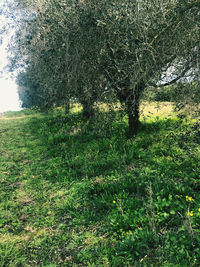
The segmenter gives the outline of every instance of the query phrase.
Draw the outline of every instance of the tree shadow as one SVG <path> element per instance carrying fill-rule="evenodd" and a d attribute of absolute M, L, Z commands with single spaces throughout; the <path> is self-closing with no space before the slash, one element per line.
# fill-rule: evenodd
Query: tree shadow
<path fill-rule="evenodd" d="M 127 171 L 127 166 L 134 161 L 136 162 L 141 158 L 140 150 L 148 151 L 155 144 L 161 141 L 164 135 L 171 134 L 172 142 L 176 136 L 171 132 L 181 126 L 181 121 L 174 119 L 162 119 L 152 122 L 142 122 L 137 135 L 130 139 L 126 139 L 127 123 L 125 120 L 118 120 L 118 114 L 108 123 L 103 123 L 103 116 L 108 119 L 108 112 L 105 112 L 99 121 L 84 121 L 81 113 L 72 114 L 66 118 L 62 114 L 56 115 L 49 115 L 38 118 L 33 118 L 28 121 L 24 130 L 35 136 L 40 142 L 42 152 L 41 157 L 41 162 L 48 167 L 47 162 L 56 159 L 59 163 L 58 167 L 61 172 L 62 177 L 67 176 L 71 181 L 79 180 L 85 177 L 92 178 L 101 175 L 105 176 L 110 175 L 119 171 L 123 172 Z M 52 182 L 51 174 L 45 178 Z M 57 172 L 57 182 L 61 178 Z M 52 176 L 55 176 L 55 172 L 53 172 Z"/>
<path fill-rule="evenodd" d="M 169 194 L 173 195 L 187 193 L 190 189 L 196 190 L 191 183 L 198 187 L 191 178 L 195 178 L 194 165 L 198 158 L 193 154 L 193 165 L 188 167 L 190 163 L 185 155 L 181 156 L 179 149 L 183 149 L 184 153 L 192 153 L 188 149 L 187 145 L 194 140 L 192 135 L 183 134 L 180 130 L 184 128 L 184 124 L 179 119 L 158 119 L 150 122 L 142 121 L 138 134 L 131 139 L 126 139 L 125 134 L 128 127 L 126 120 L 119 119 L 118 114 L 108 124 L 104 124 L 103 117 L 97 121 L 84 121 L 80 112 L 66 117 L 61 114 L 44 115 L 30 119 L 24 127 L 24 131 L 28 132 L 33 139 L 39 141 L 29 145 L 37 157 L 30 167 L 30 173 L 35 176 L 31 183 L 35 186 L 36 193 L 43 192 L 43 197 L 40 201 L 43 206 L 42 200 L 51 203 L 50 209 L 54 214 L 55 221 L 62 226 L 61 232 L 65 233 L 72 229 L 79 237 L 85 231 L 89 231 L 98 235 L 111 235 L 115 232 L 120 235 L 120 231 L 131 231 L 143 225 L 148 228 L 148 220 L 146 214 L 146 206 L 149 201 L 149 186 L 151 185 L 154 194 L 167 199 Z M 148 249 L 152 246 L 150 240 L 154 237 L 150 235 L 150 239 L 145 241 Z M 170 228 L 170 223 L 174 226 L 172 215 L 166 223 Z M 77 256 L 77 249 L 72 249 L 67 251 Z M 104 117 L 108 118 L 109 114 L 105 112 Z M 137 239 L 133 245 L 141 240 Z M 125 217 L 122 209 L 126 211 Z"/>

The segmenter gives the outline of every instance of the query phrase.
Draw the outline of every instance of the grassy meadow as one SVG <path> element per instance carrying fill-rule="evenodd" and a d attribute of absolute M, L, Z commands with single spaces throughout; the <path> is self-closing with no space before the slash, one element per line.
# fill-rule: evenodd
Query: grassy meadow
<path fill-rule="evenodd" d="M 75 104 L 67 118 L 61 110 L 56 110 L 46 114 L 28 110 L 4 113 L 0 118 L 0 267 L 33 266 L 49 267 L 66 266 L 110 266 L 185 267 L 200 266 L 200 129 L 198 120 L 187 117 L 176 116 L 170 103 L 143 103 L 141 113 L 142 124 L 137 135 L 131 139 L 126 139 L 127 119 L 121 117 L 120 112 L 105 112 L 95 122 L 84 122 L 79 107 Z"/>

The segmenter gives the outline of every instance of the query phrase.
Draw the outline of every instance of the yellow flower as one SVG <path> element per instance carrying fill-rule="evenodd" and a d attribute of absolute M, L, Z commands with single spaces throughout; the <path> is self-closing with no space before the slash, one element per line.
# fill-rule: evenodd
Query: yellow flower
<path fill-rule="evenodd" d="M 200 208 L 198 210 L 200 213 Z"/>
<path fill-rule="evenodd" d="M 191 201 L 193 200 L 191 196 L 190 198 L 187 194 L 186 199 L 186 200 Z"/>
<path fill-rule="evenodd" d="M 115 204 L 116 202 L 114 199 L 113 203 Z"/>
<path fill-rule="evenodd" d="M 192 217 L 193 215 L 193 211 L 189 212 L 188 211 L 187 215 Z"/>

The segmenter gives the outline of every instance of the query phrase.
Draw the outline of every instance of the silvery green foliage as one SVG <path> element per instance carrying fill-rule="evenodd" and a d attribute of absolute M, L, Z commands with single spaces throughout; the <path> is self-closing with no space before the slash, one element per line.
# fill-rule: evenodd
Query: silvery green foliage
<path fill-rule="evenodd" d="M 83 105 L 88 117 L 93 114 L 92 108 L 95 103 L 102 100 L 112 103 L 116 98 L 120 101 L 124 110 L 127 114 L 129 119 L 129 129 L 131 135 L 135 133 L 139 124 L 139 103 L 144 90 L 150 86 L 161 86 L 170 85 L 176 82 L 187 82 L 193 80 L 199 81 L 199 44 L 200 0 L 187 1 L 171 0 L 156 1 L 104 0 L 99 1 L 93 0 L 61 1 L 39 0 L 35 1 L 29 0 L 15 0 L 19 7 L 29 13 L 29 17 L 22 21 L 16 35 L 13 51 L 15 64 L 20 62 L 25 68 L 34 70 L 32 74 L 40 89 L 49 101 L 49 106 L 62 103 L 71 99 L 76 99 Z"/>

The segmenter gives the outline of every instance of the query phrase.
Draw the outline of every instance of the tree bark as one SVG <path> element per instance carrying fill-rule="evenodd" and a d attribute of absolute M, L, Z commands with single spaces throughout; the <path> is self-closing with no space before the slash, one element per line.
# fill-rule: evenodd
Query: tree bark
<path fill-rule="evenodd" d="M 87 119 L 89 119 L 94 116 L 94 112 L 93 105 L 94 104 L 82 103 L 83 107 L 83 113 L 82 113 L 84 118 Z"/>
<path fill-rule="evenodd" d="M 64 105 L 64 110 L 66 117 L 69 113 L 70 107 L 70 102 L 68 101 L 66 101 Z"/>
<path fill-rule="evenodd" d="M 126 110 L 126 112 L 128 116 L 128 122 L 129 126 L 128 135 L 129 138 L 133 137 L 137 132 L 140 124 L 139 117 L 139 111 L 140 99 L 141 95 L 145 88 L 145 83 L 142 81 L 138 82 L 138 84 L 133 88 L 132 89 L 130 85 L 131 83 L 129 78 L 126 78 L 124 81 L 117 84 L 119 85 L 115 86 L 115 91 L 117 96 L 121 103 L 125 104 Z"/>
<path fill-rule="evenodd" d="M 125 103 L 126 107 L 126 110 L 128 117 L 129 128 L 128 137 L 133 137 L 137 132 L 140 124 L 139 117 L 139 112 L 140 98 L 143 91 L 145 87 L 145 85 L 141 82 L 142 83 L 138 83 L 134 90 L 131 93 L 126 99 Z"/>
<path fill-rule="evenodd" d="M 134 136 L 137 133 L 139 125 L 140 125 L 139 116 L 139 100 L 138 98 L 137 103 L 135 99 L 134 102 L 129 102 L 129 101 L 126 103 L 128 119 L 129 126 L 128 137 L 130 138 Z"/>

